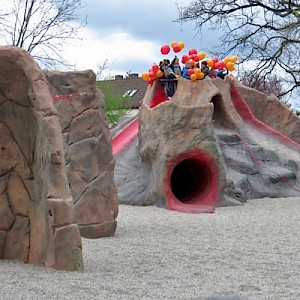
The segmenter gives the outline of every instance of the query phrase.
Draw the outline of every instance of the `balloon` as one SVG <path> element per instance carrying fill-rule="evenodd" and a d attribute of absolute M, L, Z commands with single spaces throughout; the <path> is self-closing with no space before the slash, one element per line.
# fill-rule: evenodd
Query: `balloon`
<path fill-rule="evenodd" d="M 153 64 L 152 69 L 151 70 L 156 73 L 159 69 L 159 66 L 157 64 Z"/>
<path fill-rule="evenodd" d="M 178 43 L 176 41 L 172 41 L 171 43 L 171 47 L 173 47 Z"/>
<path fill-rule="evenodd" d="M 231 61 L 231 58 L 229 57 L 225 57 L 224 59 L 225 65 L 226 63 Z"/>
<path fill-rule="evenodd" d="M 226 68 L 230 71 L 234 71 L 235 69 L 234 64 L 232 62 L 228 62 L 227 64 L 226 62 Z"/>
<path fill-rule="evenodd" d="M 163 45 L 161 48 L 161 52 L 163 55 L 167 55 L 170 51 L 170 46 L 168 45 Z"/>
<path fill-rule="evenodd" d="M 224 61 L 220 61 L 218 62 L 219 68 L 220 69 L 224 69 L 226 67 L 226 63 Z"/>
<path fill-rule="evenodd" d="M 197 75 L 197 79 L 203 80 L 202 79 L 205 77 L 204 73 L 200 72 L 200 73 L 201 74 Z"/>
<path fill-rule="evenodd" d="M 156 72 L 150 71 L 149 74 L 149 78 L 153 80 L 156 79 Z"/>
<path fill-rule="evenodd" d="M 176 53 L 181 51 L 181 50 L 178 44 L 175 44 L 173 47 L 173 51 Z"/>
<path fill-rule="evenodd" d="M 231 62 L 235 63 L 236 61 L 237 63 L 238 57 L 236 56 L 232 56 L 231 58 Z"/>
<path fill-rule="evenodd" d="M 156 77 L 159 78 L 163 76 L 165 74 L 159 69 L 156 73 Z"/>
<path fill-rule="evenodd" d="M 199 60 L 203 60 L 205 57 L 207 55 L 203 52 L 199 52 L 198 55 Z"/>
<path fill-rule="evenodd" d="M 193 48 L 191 49 L 190 49 L 188 53 L 189 55 L 196 54 L 197 54 L 197 50 Z"/>
<path fill-rule="evenodd" d="M 199 58 L 197 54 L 192 54 L 191 56 L 193 61 L 198 62 L 199 60 Z"/>
<path fill-rule="evenodd" d="M 181 51 L 185 46 L 184 42 L 179 42 L 178 45 L 180 47 Z"/>
<path fill-rule="evenodd" d="M 148 81 L 149 77 L 149 73 L 147 72 L 145 72 L 141 74 L 142 79 L 146 81 Z"/>
<path fill-rule="evenodd" d="M 212 68 L 215 69 L 221 69 L 220 62 L 218 61 L 216 62 L 214 62 L 214 64 Z"/>
<path fill-rule="evenodd" d="M 151 79 L 150 78 L 147 82 L 149 83 L 147 84 L 153 84 L 154 81 Z"/>
<path fill-rule="evenodd" d="M 200 76 L 201 70 L 200 68 L 194 68 L 194 75 L 195 73 L 198 78 L 199 74 Z"/>
<path fill-rule="evenodd" d="M 192 65 L 192 67 L 195 66 L 196 63 L 195 62 L 193 59 L 189 59 L 188 61 L 191 67 Z"/>
<path fill-rule="evenodd" d="M 194 75 L 194 69 L 189 69 L 188 68 L 187 73 L 190 77 L 193 73 Z"/>
<path fill-rule="evenodd" d="M 190 78 L 192 81 L 196 81 L 197 79 L 197 78 L 196 74 L 192 74 L 191 73 Z"/>
<path fill-rule="evenodd" d="M 207 65 L 212 68 L 214 65 L 214 61 L 212 59 L 208 59 L 207 61 Z"/>
<path fill-rule="evenodd" d="M 189 56 L 187 55 L 183 55 L 181 61 L 184 65 L 189 59 Z"/>
<path fill-rule="evenodd" d="M 215 63 L 219 61 L 220 60 L 216 57 L 212 58 L 212 59 Z"/>

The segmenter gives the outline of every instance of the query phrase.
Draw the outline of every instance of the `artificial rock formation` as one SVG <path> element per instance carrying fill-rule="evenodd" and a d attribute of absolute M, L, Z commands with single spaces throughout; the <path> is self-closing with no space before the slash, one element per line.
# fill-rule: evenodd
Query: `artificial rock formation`
<path fill-rule="evenodd" d="M 111 136 L 106 119 L 104 108 L 104 102 L 102 93 L 96 89 L 96 80 L 95 75 L 91 70 L 79 72 L 45 72 L 51 94 L 54 100 L 54 104 L 57 110 L 62 129 L 62 133 L 64 142 L 64 150 L 69 184 L 73 198 L 75 209 L 76 221 L 83 237 L 94 238 L 113 236 L 115 232 L 117 224 L 116 220 L 118 212 L 118 205 L 116 189 L 114 181 L 114 171 L 115 161 L 112 155 Z"/>
<path fill-rule="evenodd" d="M 300 157 L 299 132 L 300 120 L 291 113 L 289 109 L 273 96 L 268 96 L 255 90 L 244 87 L 235 79 L 229 76 L 224 80 L 217 78 L 213 80 L 209 78 L 194 82 L 182 78 L 178 79 L 178 88 L 171 101 L 167 101 L 158 80 L 149 86 L 140 109 L 138 137 L 120 152 L 116 156 L 115 180 L 117 184 L 119 203 L 137 205 L 156 205 L 185 212 L 213 212 L 216 206 L 237 205 L 254 198 L 300 196 Z M 272 120 L 272 113 L 276 119 Z"/>
<path fill-rule="evenodd" d="M 83 270 L 82 250 L 80 232 L 75 221 L 73 201 L 68 184 L 60 124 L 48 89 L 46 80 L 38 65 L 26 51 L 16 47 L 0 47 L 0 191 L 0 259 L 18 259 L 25 262 L 63 270 Z"/>

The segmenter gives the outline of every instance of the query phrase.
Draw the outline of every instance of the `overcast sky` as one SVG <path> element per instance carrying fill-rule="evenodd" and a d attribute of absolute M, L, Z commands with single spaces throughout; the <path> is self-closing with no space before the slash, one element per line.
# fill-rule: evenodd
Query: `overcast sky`
<path fill-rule="evenodd" d="M 181 24 L 173 21 L 179 16 L 177 5 L 184 6 L 189 4 L 191 0 L 132 0 L 128 1 L 120 0 L 83 0 L 85 7 L 81 12 L 83 16 L 87 16 L 88 22 L 81 35 L 84 39 L 80 42 L 77 41 L 72 47 L 67 47 L 65 56 L 69 62 L 76 65 L 75 70 L 93 69 L 97 73 L 97 65 L 102 63 L 107 59 L 109 67 L 104 74 L 107 76 L 113 76 L 119 74 L 125 75 L 127 72 L 138 73 L 147 72 L 153 63 L 158 63 L 163 58 L 173 58 L 175 54 L 172 50 L 169 55 L 163 56 L 160 51 L 161 46 L 165 44 L 171 44 L 171 41 L 184 42 L 186 46 L 178 55 L 180 57 L 188 52 L 189 49 L 196 48 L 198 52 L 203 51 L 216 43 L 216 39 L 213 34 L 207 31 L 201 35 L 197 34 L 194 23 L 187 23 Z"/>

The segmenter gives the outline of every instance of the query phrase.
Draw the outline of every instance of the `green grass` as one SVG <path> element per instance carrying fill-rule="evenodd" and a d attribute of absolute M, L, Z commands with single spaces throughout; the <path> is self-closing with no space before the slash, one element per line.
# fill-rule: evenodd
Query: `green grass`
<path fill-rule="evenodd" d="M 125 97 L 125 98 L 113 92 L 113 85 L 114 83 L 110 81 L 97 81 L 96 84 L 97 88 L 103 92 L 104 96 L 105 106 L 105 112 L 108 119 L 109 125 L 110 128 L 114 128 L 117 125 L 118 121 L 128 110 L 126 107 L 126 104 L 128 100 L 129 99 Z"/>

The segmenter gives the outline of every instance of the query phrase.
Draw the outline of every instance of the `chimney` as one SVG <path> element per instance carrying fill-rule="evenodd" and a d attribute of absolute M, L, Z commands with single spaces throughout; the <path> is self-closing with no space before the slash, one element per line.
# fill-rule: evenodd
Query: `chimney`
<path fill-rule="evenodd" d="M 138 78 L 138 73 L 130 73 L 129 76 L 129 78 Z"/>
<path fill-rule="evenodd" d="M 115 80 L 118 80 L 123 79 L 123 75 L 115 75 Z"/>

